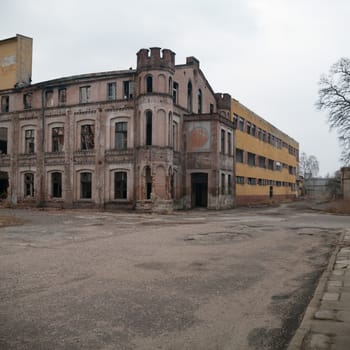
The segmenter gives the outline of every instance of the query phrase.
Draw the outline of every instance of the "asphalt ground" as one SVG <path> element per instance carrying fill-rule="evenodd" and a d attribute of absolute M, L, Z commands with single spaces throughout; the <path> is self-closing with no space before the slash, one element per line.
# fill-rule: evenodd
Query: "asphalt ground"
<path fill-rule="evenodd" d="M 345 228 L 350 226 L 350 217 L 333 215 L 311 211 L 304 207 L 294 204 L 271 208 L 252 208 L 223 211 L 192 210 L 165 215 L 108 212 L 85 210 L 58 210 L 0 209 L 0 309 L 0 349 L 89 349 L 93 350 L 138 349 L 189 349 L 193 350 L 220 349 L 286 349 L 300 322 L 321 275 Z"/>

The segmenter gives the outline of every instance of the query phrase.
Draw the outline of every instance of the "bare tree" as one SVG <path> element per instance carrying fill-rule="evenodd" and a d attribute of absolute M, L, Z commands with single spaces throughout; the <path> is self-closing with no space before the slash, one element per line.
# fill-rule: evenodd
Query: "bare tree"
<path fill-rule="evenodd" d="M 350 59 L 346 58 L 342 58 L 331 67 L 328 75 L 321 76 L 320 81 L 319 98 L 316 104 L 319 109 L 328 111 L 328 120 L 331 128 L 335 128 L 338 133 L 339 139 L 343 148 L 341 160 L 346 164 L 350 164 Z"/>
<path fill-rule="evenodd" d="M 319 171 L 319 163 L 316 157 L 312 155 L 308 156 L 305 152 L 302 152 L 299 159 L 299 172 L 305 179 L 317 176 L 317 175 Z"/>

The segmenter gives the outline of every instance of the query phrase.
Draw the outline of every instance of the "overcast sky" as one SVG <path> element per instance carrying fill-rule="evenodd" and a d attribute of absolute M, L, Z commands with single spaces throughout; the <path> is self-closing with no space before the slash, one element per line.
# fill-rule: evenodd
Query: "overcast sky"
<path fill-rule="evenodd" d="M 184 63 L 187 56 L 198 57 L 202 69 L 215 92 L 229 92 L 233 97 L 298 141 L 300 145 L 300 151 L 317 157 L 320 164 L 320 175 L 333 174 L 340 166 L 340 150 L 335 131 L 329 132 L 326 114 L 315 109 L 320 74 L 328 72 L 330 66 L 341 57 L 349 57 L 350 0 L 193 0 L 136 0 L 132 1 L 110 0 L 62 0 L 58 1 L 36 0 L 1 0 L 0 23 L 0 40 L 20 34 L 33 37 L 33 83 L 76 74 L 136 68 L 136 52 L 141 48 L 156 46 L 176 51 L 176 64 Z"/>

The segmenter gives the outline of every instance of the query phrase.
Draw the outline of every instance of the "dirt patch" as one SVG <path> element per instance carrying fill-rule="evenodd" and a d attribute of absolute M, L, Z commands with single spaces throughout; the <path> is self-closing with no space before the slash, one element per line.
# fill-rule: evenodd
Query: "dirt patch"
<path fill-rule="evenodd" d="M 21 225 L 25 223 L 26 221 L 22 219 L 16 217 L 4 216 L 0 216 L 0 228 L 3 227 L 8 226 Z"/>

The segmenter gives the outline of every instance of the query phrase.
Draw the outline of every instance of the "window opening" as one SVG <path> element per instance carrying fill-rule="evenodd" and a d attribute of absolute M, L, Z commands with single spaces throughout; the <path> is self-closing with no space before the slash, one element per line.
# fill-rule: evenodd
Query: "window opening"
<path fill-rule="evenodd" d="M 145 172 L 146 191 L 146 199 L 151 199 L 152 187 L 152 181 L 151 170 L 149 166 L 147 166 Z"/>
<path fill-rule="evenodd" d="M 58 99 L 59 104 L 64 104 L 66 103 L 66 99 L 67 95 L 66 92 L 66 88 L 62 88 L 58 90 Z"/>
<path fill-rule="evenodd" d="M 52 152 L 61 152 L 63 151 L 64 139 L 64 128 L 62 127 L 56 127 L 52 128 Z"/>
<path fill-rule="evenodd" d="M 59 172 L 55 172 L 51 174 L 52 186 L 52 196 L 55 198 L 61 198 L 62 196 L 62 174 Z"/>
<path fill-rule="evenodd" d="M 173 85 L 173 102 L 174 104 L 178 104 L 178 88 L 179 86 L 177 82 L 174 82 Z"/>
<path fill-rule="evenodd" d="M 116 83 L 114 82 L 110 83 L 108 83 L 107 86 L 107 96 L 108 100 L 116 100 Z"/>
<path fill-rule="evenodd" d="M 117 199 L 127 199 L 127 172 L 122 171 L 120 172 L 115 172 L 114 177 L 114 198 Z"/>
<path fill-rule="evenodd" d="M 131 99 L 133 98 L 134 88 L 134 82 L 130 80 L 131 81 L 124 81 L 123 84 L 124 99 Z"/>
<path fill-rule="evenodd" d="M 89 150 L 94 149 L 94 125 L 82 125 L 81 128 L 81 149 L 84 150 Z"/>
<path fill-rule="evenodd" d="M 147 76 L 146 81 L 146 89 L 147 93 L 152 93 L 153 91 L 153 80 L 152 76 Z"/>
<path fill-rule="evenodd" d="M 202 112 L 202 92 L 200 88 L 198 91 L 198 114 L 201 114 Z"/>
<path fill-rule="evenodd" d="M 0 128 L 0 154 L 7 154 L 8 142 L 7 128 L 1 127 Z"/>
<path fill-rule="evenodd" d="M 90 86 L 85 86 L 80 88 L 80 103 L 88 103 L 90 99 Z"/>
<path fill-rule="evenodd" d="M 236 162 L 241 163 L 245 162 L 244 161 L 244 153 L 243 153 L 244 151 L 240 149 L 236 149 Z"/>
<path fill-rule="evenodd" d="M 224 195 L 225 193 L 225 174 L 221 174 L 221 194 Z"/>
<path fill-rule="evenodd" d="M 81 199 L 90 199 L 92 196 L 92 190 L 91 192 L 92 186 L 92 174 L 88 172 L 84 172 L 80 174 L 80 183 L 81 195 Z"/>
<path fill-rule="evenodd" d="M 225 152 L 225 130 L 221 130 L 221 144 L 220 151 L 223 155 Z"/>
<path fill-rule="evenodd" d="M 31 130 L 25 130 L 25 153 L 28 154 L 33 154 L 35 151 L 35 144 L 34 129 L 29 129 Z"/>
<path fill-rule="evenodd" d="M 32 107 L 32 93 L 26 93 L 28 94 L 24 94 L 23 97 L 24 109 L 31 109 Z"/>
<path fill-rule="evenodd" d="M 127 149 L 127 122 L 117 122 L 115 125 L 115 148 L 118 150 L 122 150 Z"/>
<path fill-rule="evenodd" d="M 6 113 L 9 112 L 9 96 L 1 96 L 1 111 L 2 113 Z"/>
<path fill-rule="evenodd" d="M 24 196 L 27 197 L 34 197 L 34 175 L 31 173 L 25 173 L 24 176 Z"/>
<path fill-rule="evenodd" d="M 192 85 L 191 81 L 188 82 L 187 91 L 187 109 L 191 112 L 193 111 L 193 107 L 192 94 Z"/>
<path fill-rule="evenodd" d="M 151 111 L 147 111 L 146 114 L 146 145 L 152 145 L 152 113 Z"/>

